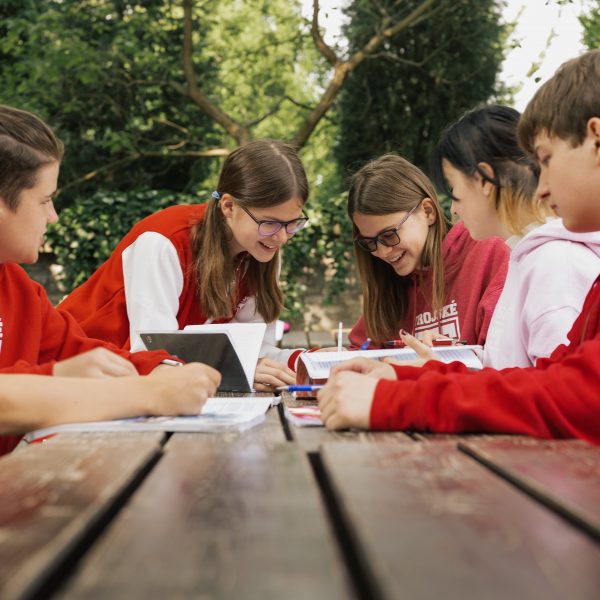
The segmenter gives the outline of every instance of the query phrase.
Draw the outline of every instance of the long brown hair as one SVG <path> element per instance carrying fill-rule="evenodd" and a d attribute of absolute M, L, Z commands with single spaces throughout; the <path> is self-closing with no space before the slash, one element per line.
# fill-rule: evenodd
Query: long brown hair
<path fill-rule="evenodd" d="M 249 255 L 242 256 L 242 264 L 233 265 L 229 253 L 229 244 L 231 232 L 226 224 L 217 200 L 212 199 L 207 209 L 204 220 L 193 227 L 191 234 L 194 270 L 196 274 L 197 290 L 204 310 L 210 318 L 223 318 L 232 316 L 236 299 L 232 293 L 231 285 L 234 279 L 239 286 L 243 270 L 246 295 L 256 296 L 257 310 L 267 323 L 277 318 L 283 307 L 283 297 L 278 285 L 279 253 L 269 262 L 261 263 Z M 229 194 L 243 207 L 250 209 L 273 207 L 293 198 L 305 203 L 309 193 L 306 174 L 296 151 L 292 146 L 273 140 L 256 140 L 238 148 L 226 158 L 221 171 L 217 188 L 218 195 Z"/>
<path fill-rule="evenodd" d="M 387 154 L 365 165 L 352 177 L 348 200 L 348 213 L 351 220 L 356 212 L 367 215 L 383 215 L 409 211 L 426 198 L 430 198 L 436 213 L 436 221 L 430 226 L 421 257 L 421 268 L 431 270 L 432 276 L 431 301 L 434 312 L 440 311 L 444 302 L 444 273 L 442 257 L 442 242 L 447 230 L 447 224 L 440 207 L 434 187 L 425 174 L 417 167 L 398 155 Z M 381 343 L 385 340 L 397 337 L 399 327 L 407 315 L 409 306 L 409 293 L 413 282 L 411 278 L 398 276 L 390 265 L 367 252 L 355 247 L 355 254 L 363 292 L 363 312 L 368 335 L 376 343 Z M 354 235 L 358 234 L 358 229 L 353 225 Z"/>
<path fill-rule="evenodd" d="M 0 196 L 11 211 L 15 211 L 18 207 L 21 191 L 35 187 L 37 173 L 40 168 L 48 164 L 61 161 L 63 156 L 63 144 L 43 121 L 32 113 L 4 105 L 0 105 Z"/>

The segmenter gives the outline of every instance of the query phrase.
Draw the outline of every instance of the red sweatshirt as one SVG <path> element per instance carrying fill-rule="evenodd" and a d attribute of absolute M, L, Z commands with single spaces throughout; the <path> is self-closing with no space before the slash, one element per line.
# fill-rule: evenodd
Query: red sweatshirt
<path fill-rule="evenodd" d="M 423 284 L 419 287 L 419 277 L 411 276 L 412 284 L 409 291 L 411 301 L 406 317 L 397 329 L 404 329 L 421 339 L 425 331 L 432 330 L 455 339 L 464 340 L 469 344 L 484 344 L 492 315 L 505 281 L 510 253 L 509 247 L 499 238 L 494 238 L 484 241 L 476 241 L 471 238 L 463 223 L 459 222 L 451 228 L 444 240 L 442 246 L 446 300 L 440 314 L 434 316 L 431 304 L 431 274 L 425 274 Z M 351 331 L 349 338 L 352 345 L 360 347 L 367 337 L 367 332 L 362 315 Z M 373 349 L 379 346 L 371 345 Z"/>
<path fill-rule="evenodd" d="M 42 286 L 32 281 L 22 268 L 15 264 L 2 264 L 0 268 L 0 373 L 19 373 L 51 375 L 54 363 L 100 346 L 106 347 L 131 361 L 141 374 L 147 374 L 164 359 L 171 358 L 167 353 L 160 351 L 131 354 L 99 340 L 88 338 L 72 316 L 52 306 Z M 16 446 L 19 437 L 14 436 L 0 436 L 0 455 Z"/>
<path fill-rule="evenodd" d="M 394 367 L 400 382 L 382 380 L 377 385 L 371 410 L 370 427 L 377 430 L 402 429 L 450 433 L 479 432 L 524 434 L 545 438 L 581 438 L 600 445 L 600 277 L 589 292 L 580 315 L 568 335 L 569 344 L 558 346 L 549 359 L 539 359 L 534 367 L 505 369 L 501 371 L 486 369 L 476 373 L 468 372 L 461 363 L 444 364 L 436 361 L 428 363 L 422 368 Z"/>

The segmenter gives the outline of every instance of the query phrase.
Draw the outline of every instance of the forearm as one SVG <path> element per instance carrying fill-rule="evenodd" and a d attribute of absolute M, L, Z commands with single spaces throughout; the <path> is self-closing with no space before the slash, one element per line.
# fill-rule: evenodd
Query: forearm
<path fill-rule="evenodd" d="M 0 379 L 0 433 L 19 433 L 62 423 L 122 418 L 150 413 L 150 390 L 145 390 L 144 378 L 120 378 L 101 380 L 94 380 L 79 378 L 66 378 L 29 375 L 2 375 Z"/>

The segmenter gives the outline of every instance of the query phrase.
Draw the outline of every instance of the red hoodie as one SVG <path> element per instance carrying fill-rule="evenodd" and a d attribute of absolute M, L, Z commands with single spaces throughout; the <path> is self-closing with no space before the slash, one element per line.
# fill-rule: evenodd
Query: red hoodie
<path fill-rule="evenodd" d="M 455 339 L 464 340 L 469 344 L 484 344 L 492 315 L 505 281 L 510 254 L 510 250 L 503 240 L 495 238 L 483 241 L 474 241 L 461 221 L 453 226 L 444 239 L 442 247 L 445 287 L 445 303 L 440 315 L 436 318 L 431 307 L 431 275 L 427 272 L 420 287 L 418 277 L 411 277 L 411 285 L 409 291 L 411 301 L 406 317 L 397 329 L 404 329 L 421 339 L 425 331 L 432 330 Z M 362 315 L 350 333 L 349 340 L 353 346 L 360 347 L 367 338 L 367 331 Z M 372 343 L 371 348 L 379 347 Z"/>
<path fill-rule="evenodd" d="M 160 351 L 131 354 L 100 340 L 88 338 L 72 316 L 52 306 L 42 286 L 32 281 L 22 268 L 15 264 L 1 264 L 0 269 L 0 373 L 21 373 L 45 375 L 51 375 L 55 362 L 72 357 L 88 350 L 102 346 L 124 357 L 132 362 L 140 374 L 147 374 L 165 359 L 171 358 L 167 353 Z M 18 441 L 19 436 L 0 436 L 0 455 L 12 449 Z"/>
<path fill-rule="evenodd" d="M 501 371 L 486 369 L 476 373 L 468 372 L 462 363 L 444 364 L 434 360 L 421 368 L 394 366 L 399 382 L 381 380 L 376 387 L 370 417 L 370 428 L 379 430 L 408 429 L 446 433 L 480 432 L 524 434 L 544 438 L 581 438 L 600 445 L 600 277 L 590 290 L 580 314 L 568 335 L 569 344 L 558 346 L 549 359 L 538 359 L 535 367 L 505 369 Z"/>

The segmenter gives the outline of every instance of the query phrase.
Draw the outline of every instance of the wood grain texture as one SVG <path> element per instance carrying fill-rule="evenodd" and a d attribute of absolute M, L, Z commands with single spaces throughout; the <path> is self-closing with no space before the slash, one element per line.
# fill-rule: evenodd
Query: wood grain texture
<path fill-rule="evenodd" d="M 0 595 L 3 599 L 24 597 L 38 588 L 107 512 L 119 496 L 156 457 L 160 450 L 160 443 L 164 437 L 163 433 L 149 432 L 144 434 L 98 433 L 61 434 L 44 443 L 18 450 L 0 460 Z"/>
<path fill-rule="evenodd" d="M 582 441 L 564 440 L 545 441 L 528 438 L 520 438 L 504 439 L 464 440 L 459 443 L 460 448 L 510 480 L 521 488 L 588 531 L 600 542 L 600 447 L 591 445 Z"/>
<path fill-rule="evenodd" d="M 169 439 L 164 456 L 115 521 L 106 535 L 83 560 L 81 569 L 59 594 L 69 598 L 238 598 L 263 600 L 286 598 L 348 598 L 352 595 L 305 456 L 294 444 L 249 443 L 244 438 L 224 440 L 214 436 L 178 434 Z"/>
<path fill-rule="evenodd" d="M 321 452 L 323 464 L 342 512 L 351 528 L 355 546 L 360 549 L 363 564 L 371 579 L 377 582 L 381 598 L 442 598 L 446 600 L 470 598 L 503 599 L 507 598 L 532 599 L 563 598 L 596 599 L 600 588 L 600 547 L 587 536 L 468 456 L 457 450 L 455 444 L 439 442 L 434 444 L 406 444 L 332 443 L 324 445 Z"/>

